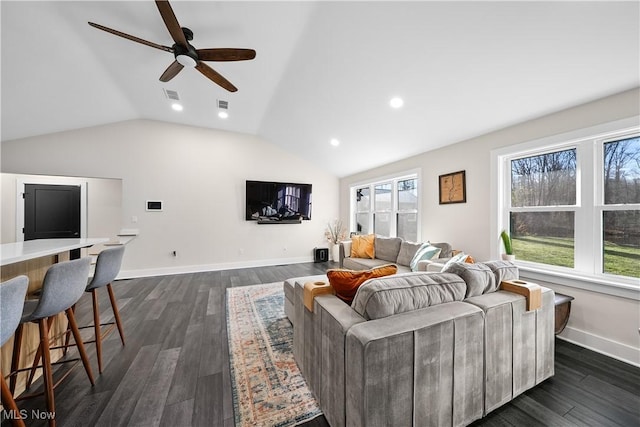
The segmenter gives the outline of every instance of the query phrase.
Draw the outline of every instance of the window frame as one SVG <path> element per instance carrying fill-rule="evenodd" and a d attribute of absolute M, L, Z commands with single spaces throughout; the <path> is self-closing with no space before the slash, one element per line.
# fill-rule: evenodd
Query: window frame
<path fill-rule="evenodd" d="M 500 230 L 509 228 L 509 212 L 564 211 L 575 211 L 574 268 L 554 266 L 530 262 L 516 259 L 516 263 L 528 278 L 582 288 L 604 293 L 640 300 L 640 281 L 636 278 L 603 273 L 603 259 L 602 216 L 604 211 L 613 210 L 635 210 L 640 208 L 640 204 L 604 205 L 604 172 L 602 166 L 604 143 L 622 139 L 640 133 L 640 117 L 633 117 L 497 149 L 491 151 L 491 236 L 498 236 Z M 576 205 L 566 206 L 511 208 L 511 160 L 524 157 L 569 149 L 576 148 Z M 500 255 L 500 244 L 497 238 L 491 241 L 491 257 L 497 259 Z"/>
<path fill-rule="evenodd" d="M 397 226 L 398 214 L 415 213 L 417 218 L 420 218 L 421 198 L 420 191 L 421 171 L 417 169 L 397 174 L 381 177 L 371 180 L 355 183 L 350 185 L 350 204 L 349 231 L 355 231 L 357 227 L 356 215 L 367 213 L 368 217 L 369 225 L 371 229 L 367 234 L 375 234 L 375 213 L 390 215 L 389 225 L 390 237 L 397 237 Z M 417 209 L 399 209 L 398 200 L 398 183 L 408 179 L 416 179 Z M 390 193 L 391 201 L 391 209 L 384 209 L 376 210 L 375 191 L 377 185 L 391 184 L 391 189 Z M 370 193 L 368 211 L 357 211 L 356 193 L 358 189 L 368 188 Z M 421 234 L 420 229 L 421 228 L 419 219 L 416 223 L 416 233 L 419 242 Z"/>

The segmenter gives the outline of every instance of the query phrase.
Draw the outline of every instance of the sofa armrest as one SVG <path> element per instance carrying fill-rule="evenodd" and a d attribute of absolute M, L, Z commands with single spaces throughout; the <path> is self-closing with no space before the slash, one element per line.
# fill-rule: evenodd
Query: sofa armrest
<path fill-rule="evenodd" d="M 349 257 L 350 257 L 351 249 L 351 240 L 347 240 L 349 241 L 341 241 L 339 244 L 339 261 L 340 268 L 343 268 L 343 262 L 344 258 Z"/>

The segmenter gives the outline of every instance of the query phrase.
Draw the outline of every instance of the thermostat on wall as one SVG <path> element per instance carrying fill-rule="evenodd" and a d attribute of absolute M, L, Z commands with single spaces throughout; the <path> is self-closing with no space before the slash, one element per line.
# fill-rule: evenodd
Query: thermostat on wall
<path fill-rule="evenodd" d="M 146 211 L 162 211 L 163 209 L 163 203 L 162 201 L 154 200 L 147 200 L 146 203 Z"/>

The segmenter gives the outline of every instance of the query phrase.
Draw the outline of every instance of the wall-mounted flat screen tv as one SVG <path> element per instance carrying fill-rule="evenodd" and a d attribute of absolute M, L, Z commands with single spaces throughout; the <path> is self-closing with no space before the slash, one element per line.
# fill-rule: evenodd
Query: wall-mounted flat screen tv
<path fill-rule="evenodd" d="M 311 220 L 312 194 L 312 184 L 256 181 L 246 180 L 246 220 L 251 221 L 251 220 L 267 222 Z"/>

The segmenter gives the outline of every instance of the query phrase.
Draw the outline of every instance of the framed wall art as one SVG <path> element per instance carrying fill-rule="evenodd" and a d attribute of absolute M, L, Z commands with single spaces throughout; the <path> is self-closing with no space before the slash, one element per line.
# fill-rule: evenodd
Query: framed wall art
<path fill-rule="evenodd" d="M 442 175 L 439 176 L 439 204 L 466 203 L 466 185 L 465 170 Z"/>

